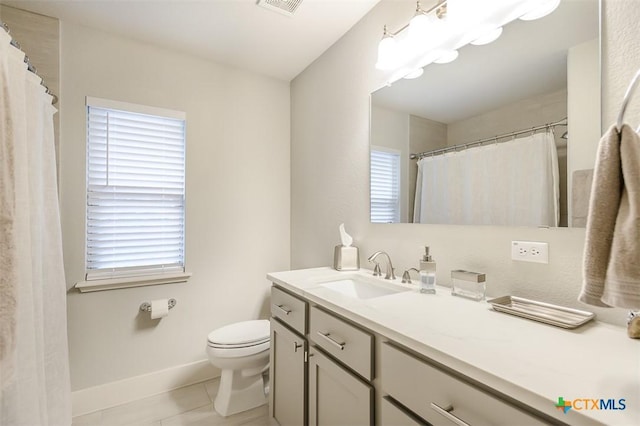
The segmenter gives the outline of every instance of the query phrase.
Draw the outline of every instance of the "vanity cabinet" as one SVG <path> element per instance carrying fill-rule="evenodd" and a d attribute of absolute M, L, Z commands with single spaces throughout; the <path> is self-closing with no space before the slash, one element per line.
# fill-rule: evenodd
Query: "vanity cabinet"
<path fill-rule="evenodd" d="M 308 304 L 307 302 L 292 295 L 277 287 L 273 286 L 271 290 L 271 304 L 270 308 L 272 317 L 278 319 L 302 336 L 305 336 L 307 330 Z"/>
<path fill-rule="evenodd" d="M 373 387 L 316 349 L 311 349 L 309 356 L 309 426 L 340 425 L 373 425 Z"/>
<path fill-rule="evenodd" d="M 388 425 L 399 426 L 420 426 L 427 425 L 427 423 L 405 410 L 389 397 L 387 395 L 381 399 L 380 416 L 380 420 L 379 424 L 384 426 Z"/>
<path fill-rule="evenodd" d="M 274 358 L 275 393 L 277 397 L 279 386 L 292 378 L 280 379 L 279 374 L 300 375 L 300 359 L 293 347 L 307 343 L 306 383 L 295 382 L 299 397 L 291 405 L 306 408 L 306 416 L 300 425 L 367 425 L 371 426 L 462 425 L 574 425 L 587 426 L 628 424 L 640 425 L 640 412 L 632 407 L 595 410 L 558 410 L 558 397 L 569 399 L 584 395 L 640 400 L 637 379 L 640 375 L 637 342 L 626 338 L 624 328 L 595 322 L 577 333 L 497 313 L 486 304 L 449 296 L 443 288 L 434 297 L 417 293 L 415 288 L 372 277 L 368 270 L 341 272 L 325 267 L 271 273 L 266 276 L 273 284 Z M 368 286 L 403 289 L 393 294 L 364 291 Z M 607 364 L 607 368 L 591 368 L 601 364 L 605 353 L 616 353 L 616 362 Z M 287 349 L 293 353 L 280 354 L 278 348 Z"/>
<path fill-rule="evenodd" d="M 271 318 L 270 362 L 270 416 L 283 426 L 299 426 L 305 424 L 306 414 L 306 381 L 307 375 L 306 371 L 307 345 L 306 340 L 284 326 L 277 319 Z"/>
<path fill-rule="evenodd" d="M 374 339 L 373 335 L 337 317 L 326 311 L 315 306 L 310 308 L 310 338 L 313 343 L 368 381 L 373 380 L 373 345 Z"/>
<path fill-rule="evenodd" d="M 514 425 L 543 425 L 548 423 L 518 408 L 506 401 L 466 382 L 435 366 L 404 351 L 389 343 L 383 343 L 381 353 L 381 378 L 382 390 L 403 406 L 431 424 L 472 425 L 485 424 L 509 426 Z M 408 422 L 402 424 L 417 424 Z"/>
<path fill-rule="evenodd" d="M 292 295 L 274 286 L 271 290 L 271 319 L 270 364 L 269 368 L 270 376 L 269 411 L 271 423 L 283 426 L 298 426 L 307 424 L 307 374 L 308 346 L 306 338 L 308 307 L 307 302 Z"/>
<path fill-rule="evenodd" d="M 373 378 L 373 335 L 314 305 L 310 310 L 309 338 L 315 345 L 310 351 L 309 366 L 309 426 L 332 425 L 373 425 L 374 389 L 370 382 Z"/>
<path fill-rule="evenodd" d="M 372 426 L 374 422 L 374 388 L 370 382 L 373 378 L 373 335 L 332 314 L 274 285 L 271 291 L 270 393 L 269 398 L 271 423 L 283 426 L 327 426 L 331 425 Z"/>

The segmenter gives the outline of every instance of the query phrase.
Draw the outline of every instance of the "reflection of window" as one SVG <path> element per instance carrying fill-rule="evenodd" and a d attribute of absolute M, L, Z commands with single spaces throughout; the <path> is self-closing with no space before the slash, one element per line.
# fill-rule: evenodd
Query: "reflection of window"
<path fill-rule="evenodd" d="M 185 178 L 185 113 L 91 98 L 87 98 L 87 197 L 86 264 L 87 280 L 106 278 L 130 277 L 153 274 L 167 274 L 184 272 Z"/>
<path fill-rule="evenodd" d="M 371 195 L 371 222 L 378 223 L 396 223 L 400 221 L 400 151 L 376 147 L 371 147 Z"/>

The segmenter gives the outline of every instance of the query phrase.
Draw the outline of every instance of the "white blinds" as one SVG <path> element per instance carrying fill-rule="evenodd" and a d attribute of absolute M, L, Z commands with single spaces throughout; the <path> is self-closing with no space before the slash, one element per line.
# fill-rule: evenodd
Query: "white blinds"
<path fill-rule="evenodd" d="M 185 183 L 185 117 L 151 115 L 140 113 L 141 107 L 127 108 L 128 103 L 117 109 L 103 105 L 114 106 L 114 101 L 100 102 L 87 98 L 87 194 L 86 259 L 87 280 L 93 279 L 145 275 L 155 273 L 184 271 Z"/>
<path fill-rule="evenodd" d="M 371 148 L 371 174 L 370 178 L 371 184 L 371 222 L 378 223 L 396 223 L 400 221 L 400 156 L 399 152 L 393 152 L 385 150 L 379 150 Z"/>

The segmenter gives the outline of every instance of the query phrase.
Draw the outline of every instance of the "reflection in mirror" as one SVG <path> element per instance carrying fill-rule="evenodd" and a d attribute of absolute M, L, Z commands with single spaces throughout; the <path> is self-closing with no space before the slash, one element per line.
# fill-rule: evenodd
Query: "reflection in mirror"
<path fill-rule="evenodd" d="M 600 83 L 599 0 L 563 0 L 555 12 L 537 21 L 515 21 L 505 26 L 502 36 L 492 44 L 481 46 L 465 46 L 456 61 L 444 65 L 430 64 L 420 78 L 400 80 L 373 93 L 371 99 L 371 222 L 400 222 L 522 226 L 584 226 L 596 149 L 601 134 L 600 107 Z"/>

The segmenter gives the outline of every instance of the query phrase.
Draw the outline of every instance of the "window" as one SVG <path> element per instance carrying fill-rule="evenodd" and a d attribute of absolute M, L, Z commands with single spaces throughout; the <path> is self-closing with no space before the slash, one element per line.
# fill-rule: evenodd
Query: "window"
<path fill-rule="evenodd" d="M 86 236 L 86 280 L 121 279 L 161 274 L 168 276 L 184 273 L 185 233 L 185 113 L 94 98 L 87 98 L 87 183 Z"/>
<path fill-rule="evenodd" d="M 371 200 L 371 222 L 378 223 L 396 223 L 400 221 L 400 152 L 383 148 L 371 147 L 371 192 L 370 196 Z"/>

